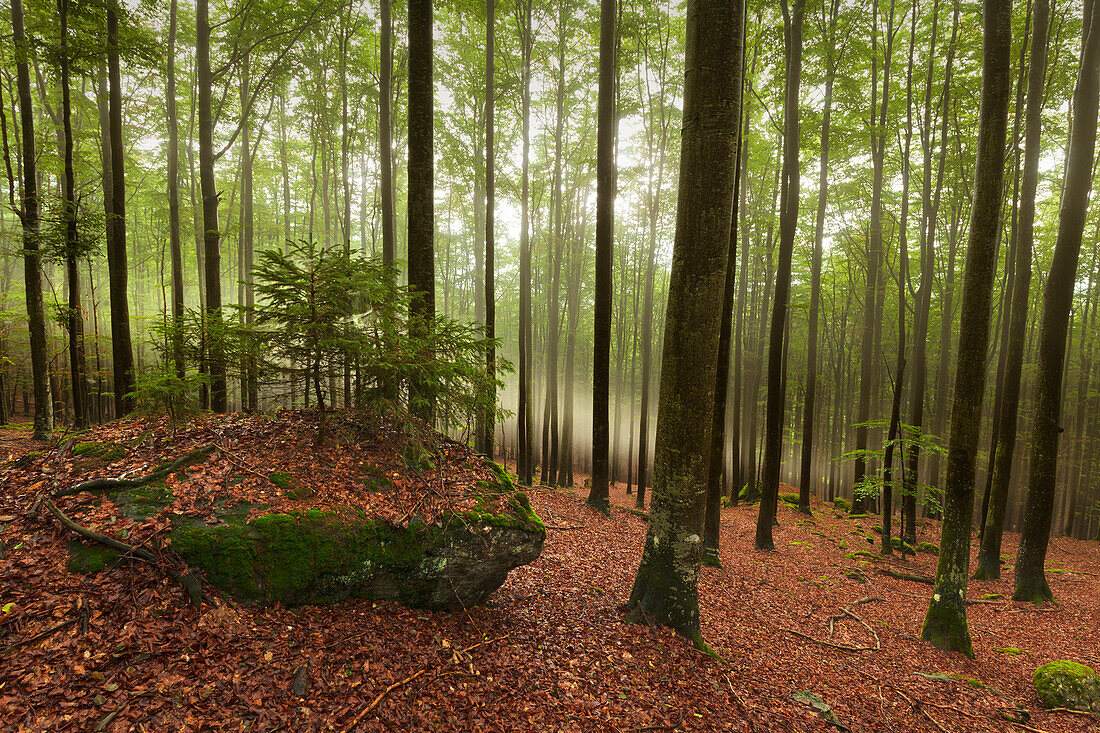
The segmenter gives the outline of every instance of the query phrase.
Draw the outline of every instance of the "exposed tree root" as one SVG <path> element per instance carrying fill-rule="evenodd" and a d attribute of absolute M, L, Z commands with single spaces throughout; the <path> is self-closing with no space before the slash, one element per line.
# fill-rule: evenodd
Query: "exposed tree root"
<path fill-rule="evenodd" d="M 210 445 L 194 450 L 140 478 L 98 478 L 85 481 L 66 488 L 53 491 L 48 495 L 52 498 L 59 498 L 83 493 L 114 489 L 138 487 L 162 479 L 182 468 L 204 461 L 209 454 L 215 450 L 216 446 Z"/>
<path fill-rule="evenodd" d="M 877 568 L 878 573 L 894 578 L 913 582 L 917 582 L 929 585 L 934 585 L 934 580 L 932 577 L 908 573 L 895 570 L 888 567 L 886 568 Z"/>

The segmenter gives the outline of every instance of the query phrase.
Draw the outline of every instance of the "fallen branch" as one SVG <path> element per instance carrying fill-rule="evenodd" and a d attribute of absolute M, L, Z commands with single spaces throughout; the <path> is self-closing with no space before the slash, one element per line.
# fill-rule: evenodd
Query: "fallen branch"
<path fill-rule="evenodd" d="M 190 452 L 142 477 L 133 479 L 121 477 L 117 478 L 97 478 L 88 480 L 67 488 L 56 490 L 48 494 L 52 498 L 59 498 L 83 493 L 114 489 L 138 487 L 163 478 L 185 467 L 202 461 L 215 449 L 215 445 L 208 445 Z"/>
<path fill-rule="evenodd" d="M 115 550 L 126 555 L 136 557 L 157 566 L 161 565 L 153 553 L 143 548 L 133 546 L 109 536 L 94 531 L 77 523 L 60 510 L 50 498 L 44 498 L 41 503 L 65 528 L 84 538 Z M 169 567 L 163 567 L 166 573 L 181 585 L 189 600 L 197 609 L 201 609 L 202 601 L 216 607 L 216 602 L 202 590 L 201 584 L 196 576 L 188 570 L 181 573 Z"/>
<path fill-rule="evenodd" d="M 344 729 L 345 733 L 355 729 L 359 722 L 376 707 L 388 693 L 417 679 L 430 670 L 427 666 L 403 679 L 388 686 L 379 693 L 367 707 L 356 715 L 348 726 Z M 504 636 L 479 642 L 458 650 L 458 654 L 464 654 L 478 647 L 506 639 L 512 634 L 508 634 Z"/>
<path fill-rule="evenodd" d="M 1062 707 L 1046 709 L 1045 712 L 1056 712 L 1067 713 L 1082 716 L 1093 718 L 1100 718 L 1100 714 L 1091 712 Z"/>
<path fill-rule="evenodd" d="M 943 733 L 949 733 L 949 731 L 925 709 L 920 701 L 914 703 L 912 699 L 895 687 L 894 690 L 904 699 L 908 702 L 914 710 L 917 710 L 922 713 Z"/>
<path fill-rule="evenodd" d="M 36 635 L 14 643 L 6 647 L 0 652 L 0 656 L 4 656 L 18 649 L 35 643 L 49 637 L 58 632 L 76 623 L 77 619 L 74 617 L 52 627 Z"/>
<path fill-rule="evenodd" d="M 886 568 L 876 568 L 877 572 L 884 575 L 897 579 L 921 583 L 929 585 L 934 585 L 934 579 L 928 576 L 912 574 L 894 570 L 888 567 Z"/>
<path fill-rule="evenodd" d="M 831 648 L 840 650 L 853 652 L 872 651 L 877 651 L 876 647 L 869 646 L 865 647 L 856 647 L 847 645 L 843 645 L 830 642 L 812 637 L 796 630 L 783 627 L 781 630 Z"/>

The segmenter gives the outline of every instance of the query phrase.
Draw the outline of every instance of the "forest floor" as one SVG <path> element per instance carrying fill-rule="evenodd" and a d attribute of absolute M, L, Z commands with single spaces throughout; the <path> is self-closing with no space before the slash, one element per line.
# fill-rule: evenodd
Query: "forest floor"
<path fill-rule="evenodd" d="M 726 663 L 701 655 L 671 631 L 626 623 L 620 607 L 628 597 L 647 529 L 621 485 L 615 488 L 610 518 L 586 507 L 582 490 L 531 489 L 529 497 L 549 528 L 544 551 L 536 563 L 517 569 L 485 605 L 454 614 L 410 610 L 394 604 L 355 600 L 328 607 L 253 608 L 226 601 L 199 614 L 160 569 L 142 563 L 85 576 L 66 572 L 68 534 L 49 518 L 28 515 L 32 486 L 0 467 L 0 728 L 7 730 L 251 730 L 547 730 L 636 732 L 681 730 L 822 731 L 835 729 L 792 695 L 807 690 L 829 703 L 844 730 L 866 731 L 1096 731 L 1100 724 L 1093 716 L 1040 710 L 1030 679 L 1036 666 L 1055 659 L 1072 659 L 1100 669 L 1100 544 L 1054 537 L 1047 566 L 1059 605 L 1034 606 L 993 599 L 968 609 L 977 660 L 939 651 L 918 639 L 930 586 L 879 574 L 887 566 L 918 575 L 932 575 L 936 558 L 925 553 L 906 561 L 845 557 L 855 550 L 877 551 L 876 516 L 854 519 L 815 502 L 812 520 L 781 504 L 775 554 L 752 550 L 756 507 L 739 506 L 722 511 L 721 568 L 704 567 L 699 587 L 703 634 Z M 970 598 L 1011 593 L 1012 558 L 1019 537 L 1007 535 L 1004 580 L 970 583 Z M 36 447 L 24 429 L 0 429 L 0 461 Z M 924 521 L 918 539 L 938 543 L 938 524 Z M 265 459 L 242 451 L 236 454 L 245 465 Z"/>

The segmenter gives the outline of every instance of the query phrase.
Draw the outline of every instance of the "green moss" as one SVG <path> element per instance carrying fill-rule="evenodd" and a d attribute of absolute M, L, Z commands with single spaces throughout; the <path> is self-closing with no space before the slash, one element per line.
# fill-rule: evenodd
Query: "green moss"
<path fill-rule="evenodd" d="M 836 508 L 846 512 L 851 510 L 851 504 L 845 499 L 840 497 L 836 497 L 833 502 L 833 506 Z"/>
<path fill-rule="evenodd" d="M 126 448 L 118 443 L 93 441 L 76 443 L 73 447 L 72 452 L 74 456 L 96 459 L 105 463 L 112 463 L 120 460 L 126 456 Z"/>
<path fill-rule="evenodd" d="M 844 550 L 848 549 L 848 544 L 846 540 L 842 539 L 838 541 L 837 545 L 839 549 Z"/>
<path fill-rule="evenodd" d="M 906 552 L 910 554 L 915 554 L 915 550 L 913 546 L 905 542 L 899 537 L 891 537 L 891 545 L 894 550 Z"/>
<path fill-rule="evenodd" d="M 845 557 L 849 559 L 867 558 L 872 559 L 881 559 L 881 556 L 875 553 L 863 550 L 859 550 L 846 554 Z"/>
<path fill-rule="evenodd" d="M 797 541 L 792 541 L 788 543 L 791 546 L 801 546 L 806 544 L 808 543 Z"/>
<path fill-rule="evenodd" d="M 1014 656 L 1019 656 L 1027 653 L 1017 648 L 1007 647 L 996 647 L 991 649 L 993 652 L 998 653 Z"/>
<path fill-rule="evenodd" d="M 872 526 L 871 530 L 873 533 L 881 535 L 883 532 L 883 526 L 879 524 L 875 524 L 877 525 Z"/>
<path fill-rule="evenodd" d="M 363 479 L 364 488 L 371 493 L 382 491 L 390 488 L 393 484 L 381 468 L 374 466 L 365 466 L 364 471 L 365 475 Z"/>
<path fill-rule="evenodd" d="M 915 549 L 918 552 L 930 554 L 938 556 L 939 552 L 939 547 L 931 542 L 922 541 L 917 544 Z"/>
<path fill-rule="evenodd" d="M 980 596 L 980 600 L 1000 600 L 1004 598 L 1003 594 L 995 593 L 988 593 Z"/>
<path fill-rule="evenodd" d="M 434 468 L 436 463 L 431 459 L 435 456 L 421 444 L 414 441 L 406 444 L 401 452 L 401 457 L 407 469 L 414 472 L 420 472 Z"/>
<path fill-rule="evenodd" d="M 169 505 L 173 499 L 173 493 L 162 480 L 117 491 L 110 494 L 112 500 L 120 509 L 123 515 L 136 521 L 142 521 L 157 514 Z"/>
<path fill-rule="evenodd" d="M 867 513 L 857 513 L 855 514 L 850 514 L 848 518 L 851 519 L 860 519 L 869 517 Z"/>
<path fill-rule="evenodd" d="M 793 505 L 797 507 L 799 503 L 800 499 L 799 494 L 789 493 L 782 493 L 778 495 L 779 500 L 787 504 Z"/>
<path fill-rule="evenodd" d="M 1045 708 L 1065 708 L 1100 713 L 1100 676 L 1092 668 L 1076 662 L 1065 660 L 1059 660 L 1041 666 L 1034 672 L 1033 680 L 1038 698 Z"/>
<path fill-rule="evenodd" d="M 99 544 L 73 540 L 68 543 L 68 548 L 70 555 L 70 559 L 67 565 L 69 572 L 86 574 L 97 573 L 105 567 L 113 565 L 119 561 L 119 553 L 115 550 Z"/>

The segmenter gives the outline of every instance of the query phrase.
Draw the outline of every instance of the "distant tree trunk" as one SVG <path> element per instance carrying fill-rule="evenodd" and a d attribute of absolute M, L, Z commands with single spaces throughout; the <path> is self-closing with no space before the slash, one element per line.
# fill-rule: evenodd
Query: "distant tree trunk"
<path fill-rule="evenodd" d="M 133 407 L 134 370 L 127 288 L 128 270 L 126 246 L 125 189 L 125 149 L 123 141 L 122 96 L 119 58 L 118 19 L 115 0 L 111 0 L 107 7 L 107 58 L 109 89 L 109 120 L 111 144 L 112 196 L 111 226 L 108 232 L 107 252 L 110 288 L 115 413 L 118 418 L 130 412 Z"/>
<path fill-rule="evenodd" d="M 1084 38 L 1065 165 L 1065 180 L 1059 213 L 1059 224 L 1053 259 L 1045 287 L 1040 335 L 1035 414 L 1032 430 L 1032 448 L 1023 529 L 1016 561 L 1014 599 L 1039 603 L 1054 599 L 1044 571 L 1054 501 L 1061 413 L 1063 372 L 1068 324 L 1073 301 L 1074 286 L 1090 191 L 1097 131 L 1098 94 L 1100 90 L 1100 24 L 1096 23 L 1097 0 L 1087 0 L 1085 7 Z"/>
<path fill-rule="evenodd" d="M 882 250 L 882 202 L 885 148 L 887 137 L 885 128 L 890 102 L 890 68 L 893 44 L 895 3 L 891 0 L 891 7 L 885 36 L 886 44 L 883 62 L 882 101 L 880 109 L 876 104 L 878 88 L 878 0 L 874 0 L 872 39 L 871 141 L 873 170 L 872 194 L 867 253 L 867 278 L 864 303 L 864 314 L 860 360 L 860 383 L 857 413 L 855 474 L 853 484 L 852 514 L 865 511 L 865 502 L 861 490 L 867 471 L 864 453 L 868 446 L 868 429 L 866 425 L 870 417 L 877 360 L 879 311 L 874 305 L 878 300 Z"/>
<path fill-rule="evenodd" d="M 16 80 L 22 141 L 23 203 L 21 214 L 25 287 L 29 329 L 32 379 L 34 399 L 34 424 L 33 437 L 37 440 L 49 440 L 53 430 L 53 415 L 51 391 L 49 379 L 49 359 L 42 286 L 41 260 L 39 253 L 39 214 L 37 160 L 35 149 L 34 114 L 32 103 L 29 69 L 30 50 L 24 29 L 24 13 L 22 0 L 12 0 L 11 5 L 14 47 L 16 52 Z"/>
<path fill-rule="evenodd" d="M 818 361 L 818 324 L 819 320 L 824 224 L 828 192 L 828 181 L 832 95 L 837 63 L 834 59 L 839 0 L 828 0 L 829 13 L 826 27 L 825 52 L 826 73 L 820 145 L 818 192 L 813 257 L 811 268 L 811 289 L 809 309 L 807 372 L 803 414 L 801 461 L 799 477 L 799 511 L 810 515 L 811 482 L 817 483 L 812 471 L 815 409 Z"/>
<path fill-rule="evenodd" d="M 597 171 L 593 382 L 592 425 L 593 447 L 592 482 L 587 504 L 606 513 L 610 512 L 609 491 L 609 399 L 612 280 L 612 268 L 615 180 L 614 140 L 615 136 L 615 76 L 616 0 L 601 0 L 596 165 Z"/>
<path fill-rule="evenodd" d="M 392 147 L 392 128 L 391 105 L 393 84 L 392 80 L 393 68 L 391 0 L 381 0 L 380 69 L 379 101 L 380 105 L 379 116 L 380 162 L 382 252 L 383 262 L 389 264 L 393 262 L 395 249 L 394 216 L 394 201 Z"/>
<path fill-rule="evenodd" d="M 1027 99 L 1021 192 L 1015 263 L 1015 280 L 1010 311 L 1005 363 L 1005 373 L 1001 403 L 998 447 L 995 458 L 989 504 L 974 578 L 986 580 L 1000 578 L 1001 548 L 1016 439 L 1021 376 L 1028 317 L 1028 308 L 1032 270 L 1032 252 L 1034 237 L 1035 200 L 1038 178 L 1044 81 L 1046 73 L 1049 26 L 1049 0 L 1035 0 L 1033 8 L 1034 24 L 1030 42 L 1030 59 L 1027 71 Z"/>
<path fill-rule="evenodd" d="M 245 325 L 252 325 L 254 318 L 254 294 L 252 274 L 254 254 L 254 152 L 252 147 L 250 114 L 247 107 L 251 94 L 250 53 L 244 53 L 241 61 L 240 102 L 242 111 L 240 188 L 241 224 L 238 242 L 239 256 L 242 266 L 241 288 L 244 296 L 239 305 L 243 308 L 242 315 Z M 243 374 L 241 385 L 241 408 L 246 411 L 257 410 L 258 391 L 254 359 L 250 354 L 241 366 Z"/>
<path fill-rule="evenodd" d="M 764 463 L 761 500 L 757 523 L 755 545 L 757 549 L 774 550 L 772 527 L 775 522 L 782 455 L 782 436 L 785 399 L 786 353 L 784 347 L 785 324 L 788 320 L 788 307 L 791 276 L 791 264 L 798 219 L 800 186 L 799 141 L 799 97 L 802 57 L 804 0 L 798 0 L 790 7 L 787 0 L 781 0 L 785 20 L 786 64 L 783 167 L 781 188 L 782 210 L 780 218 L 780 238 L 769 342 Z"/>
<path fill-rule="evenodd" d="M 522 91 L 521 122 L 523 143 L 522 172 L 520 251 L 519 374 L 519 389 L 517 414 L 518 442 L 517 473 L 522 484 L 531 485 L 533 477 L 533 433 L 531 399 L 530 353 L 532 348 L 531 309 L 531 258 L 529 229 L 530 187 L 530 141 L 531 61 L 533 38 L 531 0 L 520 0 L 517 11 L 521 34 Z"/>
<path fill-rule="evenodd" d="M 1011 5 L 1004 0 L 983 0 L 983 41 L 982 84 L 975 180 L 961 314 L 960 341 L 954 390 L 940 550 L 933 595 L 922 629 L 922 638 L 947 651 L 958 651 L 973 658 L 973 649 L 966 616 L 966 583 L 969 569 L 975 471 L 989 338 L 991 301 L 1000 218 L 1008 104 L 1010 95 Z"/>
<path fill-rule="evenodd" d="M 684 107 L 677 219 L 664 341 L 654 469 L 654 487 L 644 552 L 629 601 L 634 617 L 673 627 L 700 648 L 707 648 L 700 633 L 697 588 L 701 550 L 700 536 L 710 441 L 710 416 L 713 402 L 721 305 L 726 274 L 736 161 L 735 133 L 740 113 L 736 106 L 739 37 L 743 7 L 740 0 L 699 0 L 687 6 Z"/>
<path fill-rule="evenodd" d="M 409 286 L 414 296 L 410 309 L 411 331 L 423 338 L 428 336 L 435 313 L 434 228 L 433 59 L 433 0 L 409 0 L 409 70 L 408 251 Z M 412 386 L 415 391 L 414 413 L 430 422 L 434 409 L 434 398 L 427 384 L 417 384 Z"/>
<path fill-rule="evenodd" d="M 494 86 L 495 64 L 495 0 L 486 0 L 486 21 L 485 116 L 485 236 L 484 311 L 485 335 L 490 341 L 486 351 L 486 364 L 490 393 L 487 397 L 487 406 L 480 416 L 479 435 L 479 451 L 492 457 L 495 432 L 496 400 L 496 390 L 495 347 L 492 341 L 495 337 L 495 179 L 494 121 L 495 111 Z"/>
<path fill-rule="evenodd" d="M 68 20 L 69 0 L 58 0 L 57 4 L 60 18 L 60 51 L 59 55 L 62 99 L 61 105 L 64 141 L 64 181 L 63 185 L 66 233 L 66 269 L 69 294 L 68 313 L 69 356 L 73 417 L 74 428 L 88 427 L 88 415 L 83 316 L 81 304 L 81 285 L 76 248 L 78 244 L 77 216 L 79 212 L 75 194 L 74 145 L 72 126 L 68 34 Z"/>
<path fill-rule="evenodd" d="M 203 218 L 205 274 L 206 289 L 207 333 L 213 328 L 217 332 L 222 316 L 220 230 L 218 216 L 219 198 L 214 173 L 215 154 L 213 149 L 212 74 L 210 64 L 210 45 L 209 0 L 196 0 L 196 79 L 198 106 L 199 150 L 199 165 Z M 216 412 L 227 412 L 227 398 L 226 367 L 224 360 L 224 350 L 220 337 L 208 338 L 208 372 L 211 378 L 210 399 L 211 408 Z"/>
<path fill-rule="evenodd" d="M 173 357 L 177 375 L 182 378 L 184 374 L 184 363 L 183 346 L 179 332 L 185 307 L 179 201 L 179 163 L 178 118 L 176 98 L 176 49 L 178 4 L 177 0 L 171 0 L 170 9 L 166 93 L 168 146 L 167 155 L 167 190 L 169 210 L 169 238 L 171 255 L 172 315 L 175 324 L 173 334 Z"/>

